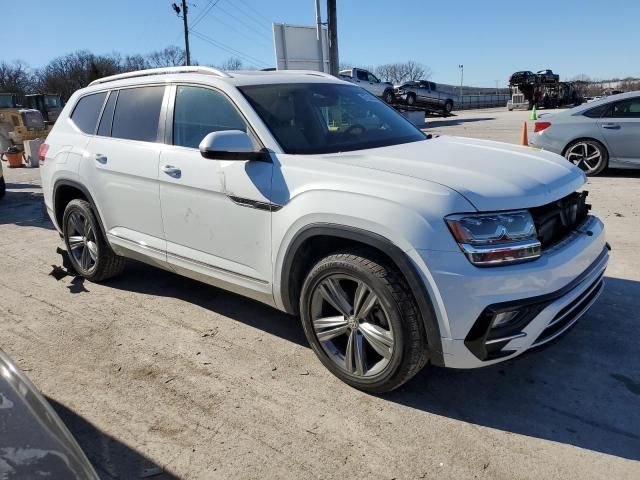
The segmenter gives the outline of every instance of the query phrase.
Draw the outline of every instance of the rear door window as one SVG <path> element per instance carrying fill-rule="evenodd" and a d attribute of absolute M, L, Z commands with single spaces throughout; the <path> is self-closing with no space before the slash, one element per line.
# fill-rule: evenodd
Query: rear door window
<path fill-rule="evenodd" d="M 78 102 L 71 115 L 71 119 L 76 126 L 83 132 L 89 134 L 94 134 L 98 120 L 107 92 L 102 92 L 82 97 Z"/>
<path fill-rule="evenodd" d="M 609 116 L 613 118 L 640 118 L 640 97 L 626 100 L 615 103 L 612 108 Z"/>
<path fill-rule="evenodd" d="M 158 129 L 165 86 L 151 86 L 149 87 L 139 87 L 120 90 L 118 96 L 115 108 L 111 136 L 117 138 L 150 142 L 156 142 L 158 138 Z"/>

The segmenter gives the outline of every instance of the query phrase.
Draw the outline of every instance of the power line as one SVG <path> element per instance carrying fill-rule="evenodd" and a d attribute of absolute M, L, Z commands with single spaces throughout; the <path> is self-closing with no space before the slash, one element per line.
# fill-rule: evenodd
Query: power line
<path fill-rule="evenodd" d="M 256 36 L 254 39 L 258 44 L 259 45 L 270 50 L 273 48 L 272 43 L 270 42 L 268 43 L 264 41 L 264 38 Z M 237 31 L 237 27 L 235 27 L 225 22 L 218 17 L 220 16 L 216 16 L 212 18 L 214 19 L 213 20 L 229 28 L 234 31 Z M 253 30 L 251 30 L 251 34 L 256 34 L 258 33 Z"/>
<path fill-rule="evenodd" d="M 265 22 L 261 20 L 259 20 L 249 12 L 249 13 L 246 12 L 242 9 L 238 8 L 238 4 L 236 3 L 235 7 L 237 11 L 241 13 L 251 20 L 255 23 L 262 28 L 264 28 L 271 33 L 271 27 L 267 26 L 265 26 Z M 272 22 L 268 22 L 266 23 L 270 23 Z"/>
<path fill-rule="evenodd" d="M 210 12 L 221 0 L 211 0 L 209 3 L 196 19 L 192 22 L 191 27 L 192 28 L 195 26 L 207 16 Z"/>
<path fill-rule="evenodd" d="M 213 7 L 214 5 L 212 4 L 216 3 L 216 0 L 210 0 L 207 4 L 194 19 L 191 26 L 196 23 L 200 21 L 202 17 L 203 17 L 208 13 L 209 9 Z"/>
<path fill-rule="evenodd" d="M 214 46 L 227 52 L 244 58 L 245 61 L 254 62 L 260 64 L 264 66 L 270 66 L 270 64 L 264 62 L 252 56 L 237 50 L 227 45 L 217 41 L 206 35 L 196 31 L 190 29 L 190 33 L 191 33 L 200 39 Z"/>
<path fill-rule="evenodd" d="M 253 12 L 257 15 L 263 18 L 267 23 L 271 24 L 274 21 L 257 11 L 254 6 L 250 5 L 244 0 L 238 0 L 242 3 Z"/>
<path fill-rule="evenodd" d="M 222 8 L 218 7 L 219 11 L 220 11 L 235 19 L 235 20 L 239 22 L 248 28 L 254 31 L 258 34 L 259 34 L 265 38 L 269 41 L 271 41 L 271 37 L 270 39 L 266 34 L 255 31 L 255 27 L 252 26 L 248 24 L 243 20 Z"/>

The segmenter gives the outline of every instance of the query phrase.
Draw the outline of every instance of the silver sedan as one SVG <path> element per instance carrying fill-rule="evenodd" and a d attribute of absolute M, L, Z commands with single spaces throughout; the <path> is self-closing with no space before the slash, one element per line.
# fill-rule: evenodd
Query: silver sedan
<path fill-rule="evenodd" d="M 640 90 L 606 97 L 596 101 L 554 114 L 542 114 L 535 123 L 534 132 L 529 141 L 529 145 L 560 154 L 584 170 L 587 175 L 596 175 L 608 168 L 640 168 Z"/>

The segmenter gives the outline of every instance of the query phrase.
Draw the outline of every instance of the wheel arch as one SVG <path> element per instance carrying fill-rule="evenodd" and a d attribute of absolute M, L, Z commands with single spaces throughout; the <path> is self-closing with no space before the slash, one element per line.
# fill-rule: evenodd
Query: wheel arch
<path fill-rule="evenodd" d="M 317 223 L 304 226 L 294 235 L 285 252 L 280 273 L 280 295 L 285 311 L 293 315 L 299 315 L 298 301 L 302 284 L 307 273 L 319 259 L 344 247 L 362 247 L 376 253 L 396 267 L 405 279 L 418 305 L 427 337 L 428 353 L 432 364 L 444 365 L 442 350 L 440 330 L 431 298 L 414 264 L 403 250 L 385 237 L 376 233 L 355 227 L 326 223 Z"/>
<path fill-rule="evenodd" d="M 573 144 L 577 142 L 584 141 L 592 141 L 596 142 L 602 146 L 608 158 L 609 158 L 610 154 L 606 144 L 600 139 L 595 138 L 592 136 L 581 136 L 574 138 L 566 143 L 562 150 L 561 155 L 564 157 L 569 147 Z"/>
<path fill-rule="evenodd" d="M 62 219 L 66 206 L 71 200 L 80 198 L 86 200 L 90 204 L 94 214 L 97 218 L 100 229 L 105 239 L 107 238 L 106 231 L 98 210 L 91 194 L 85 186 L 76 181 L 65 179 L 59 179 L 54 184 L 52 197 L 54 217 L 60 231 L 62 231 Z"/>

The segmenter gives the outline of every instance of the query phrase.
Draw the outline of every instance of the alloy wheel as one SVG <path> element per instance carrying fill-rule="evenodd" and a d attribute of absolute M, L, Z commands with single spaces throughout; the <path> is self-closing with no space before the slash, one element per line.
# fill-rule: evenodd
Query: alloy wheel
<path fill-rule="evenodd" d="M 95 235 L 94 227 L 88 218 L 78 211 L 74 211 L 69 216 L 67 222 L 67 236 L 70 252 L 76 262 L 82 269 L 85 273 L 90 272 L 95 267 L 98 256 L 98 248 Z"/>
<path fill-rule="evenodd" d="M 311 298 L 311 318 L 315 334 L 327 356 L 342 370 L 357 377 L 369 377 L 379 374 L 389 365 L 395 346 L 394 334 L 388 314 L 382 305 L 378 296 L 369 285 L 352 276 L 344 274 L 334 274 L 326 277 L 316 285 Z"/>
<path fill-rule="evenodd" d="M 564 156 L 575 165 L 582 169 L 585 173 L 589 174 L 597 172 L 603 159 L 602 152 L 598 146 L 590 142 L 578 142 L 570 147 Z"/>

